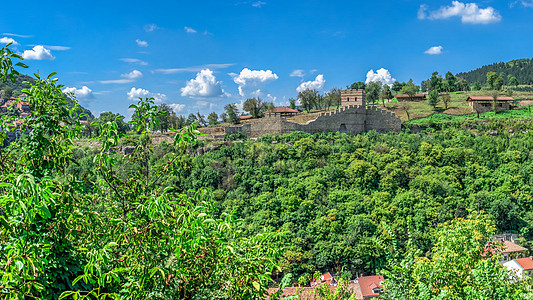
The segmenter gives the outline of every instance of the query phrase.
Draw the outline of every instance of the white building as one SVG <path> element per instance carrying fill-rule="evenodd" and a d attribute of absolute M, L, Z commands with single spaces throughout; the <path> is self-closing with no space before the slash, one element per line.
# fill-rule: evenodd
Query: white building
<path fill-rule="evenodd" d="M 528 257 L 524 258 L 519 258 L 511 260 L 503 264 L 506 268 L 516 274 L 516 275 L 519 279 L 523 279 L 525 275 L 526 276 L 531 276 L 531 275 L 533 271 L 533 261 L 531 257 Z"/>

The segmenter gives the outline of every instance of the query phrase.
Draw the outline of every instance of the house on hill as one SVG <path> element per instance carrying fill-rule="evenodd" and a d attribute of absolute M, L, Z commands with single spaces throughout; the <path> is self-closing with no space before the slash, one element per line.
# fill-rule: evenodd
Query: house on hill
<path fill-rule="evenodd" d="M 466 101 L 468 102 L 469 106 L 473 112 L 480 113 L 488 112 L 493 110 L 493 106 L 494 98 L 490 96 L 469 96 Z M 496 104 L 498 111 L 509 110 L 511 109 L 511 104 L 516 100 L 512 97 L 497 97 Z"/>
<path fill-rule="evenodd" d="M 245 115 L 243 116 L 238 116 L 237 118 L 242 121 L 243 120 L 248 120 L 253 118 L 253 116 L 251 115 Z"/>
<path fill-rule="evenodd" d="M 399 94 L 395 96 L 398 102 L 399 101 L 410 101 L 410 96 L 407 94 Z M 424 93 L 420 94 L 417 94 L 413 95 L 412 100 L 413 101 L 421 101 L 426 100 L 426 94 L 422 94 Z"/>
<path fill-rule="evenodd" d="M 286 106 L 283 106 L 279 107 L 275 107 L 265 112 L 265 115 L 272 116 L 279 116 L 284 117 L 289 116 L 293 116 L 299 113 L 300 111 L 296 109 L 292 109 Z"/>
<path fill-rule="evenodd" d="M 514 272 L 517 276 L 518 278 L 523 279 L 525 275 L 526 276 L 531 276 L 533 273 L 533 259 L 530 257 L 526 257 L 524 258 L 520 258 L 514 259 L 503 264 L 508 270 Z"/>
<path fill-rule="evenodd" d="M 382 283 L 384 281 L 384 277 L 380 275 L 374 276 L 365 276 L 357 278 L 356 282 L 357 282 L 360 288 L 362 297 L 363 300 L 367 300 L 373 298 L 377 298 L 382 291 L 383 290 Z"/>
<path fill-rule="evenodd" d="M 500 262 L 502 264 L 514 259 L 523 258 L 527 257 L 528 249 L 523 247 L 518 244 L 518 234 L 505 233 L 503 234 L 495 235 L 491 236 L 491 241 L 486 244 L 485 248 L 485 252 L 481 255 L 485 257 L 489 256 L 497 251 L 501 252 L 502 258 Z"/>

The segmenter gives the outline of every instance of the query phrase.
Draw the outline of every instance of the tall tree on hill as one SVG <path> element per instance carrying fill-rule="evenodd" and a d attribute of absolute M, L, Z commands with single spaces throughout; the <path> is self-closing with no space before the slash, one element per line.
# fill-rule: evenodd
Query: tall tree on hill
<path fill-rule="evenodd" d="M 157 116 L 157 117 L 159 124 L 158 129 L 162 132 L 167 132 L 169 128 L 173 127 L 172 126 L 171 121 L 171 112 L 173 111 L 171 107 L 166 104 L 162 104 L 158 105 L 158 110 L 166 113 L 162 114 L 161 114 Z"/>
<path fill-rule="evenodd" d="M 326 93 L 326 99 L 325 101 L 326 105 L 326 109 L 329 109 L 329 106 L 337 106 L 337 108 L 340 106 L 341 102 L 341 90 L 338 88 L 334 88 L 327 92 Z"/>
<path fill-rule="evenodd" d="M 317 90 L 306 89 L 306 90 L 299 92 L 298 97 L 299 100 L 302 105 L 303 108 L 309 113 L 312 108 L 316 106 L 316 104 L 318 101 L 318 96 L 319 94 Z"/>
<path fill-rule="evenodd" d="M 236 105 L 237 104 L 228 104 L 223 108 L 225 109 L 226 119 L 225 123 L 226 122 L 234 124 L 239 124 L 240 122 L 239 118 L 238 117 L 238 109 Z"/>
<path fill-rule="evenodd" d="M 289 107 L 292 109 L 296 109 L 296 100 L 294 98 L 290 98 L 289 101 Z"/>
<path fill-rule="evenodd" d="M 444 109 L 447 110 L 448 108 L 448 106 L 451 101 L 451 97 L 449 93 L 447 93 L 440 96 L 440 97 L 444 105 Z"/>
<path fill-rule="evenodd" d="M 486 75 L 486 80 L 488 85 L 491 89 L 495 89 L 495 82 L 498 76 L 496 73 L 497 72 L 488 72 Z"/>
<path fill-rule="evenodd" d="M 219 118 L 216 112 L 212 112 L 208 115 L 208 119 L 209 125 L 211 125 L 212 126 L 217 124 L 218 122 L 218 118 Z"/>
<path fill-rule="evenodd" d="M 186 126 L 188 126 L 192 124 L 193 122 L 198 120 L 195 114 L 191 113 L 190 113 L 187 118 L 186 121 Z"/>
<path fill-rule="evenodd" d="M 469 91 L 470 89 L 468 84 L 466 80 L 460 77 L 456 77 L 456 87 L 458 91 Z"/>
<path fill-rule="evenodd" d="M 431 90 L 428 94 L 428 104 L 432 106 L 434 111 L 436 108 L 436 106 L 440 100 L 439 97 L 439 92 L 436 90 Z"/>
<path fill-rule="evenodd" d="M 14 90 L 9 86 L 5 86 L 3 89 L 3 98 L 5 99 L 9 99 L 13 96 Z"/>
<path fill-rule="evenodd" d="M 513 86 L 518 86 L 519 84 L 519 83 L 516 77 L 514 76 L 510 76 L 508 81 L 508 85 Z"/>
<path fill-rule="evenodd" d="M 400 93 L 403 94 L 407 94 L 409 97 L 411 102 L 412 100 L 413 102 L 413 98 L 417 91 L 417 88 L 412 81 L 412 79 L 410 79 L 408 83 L 404 84 L 406 85 L 401 89 Z"/>
<path fill-rule="evenodd" d="M 428 90 L 436 90 L 440 92 L 442 89 L 442 85 L 443 85 L 442 81 L 442 77 L 437 73 L 439 72 L 433 72 L 431 77 L 429 80 L 429 85 Z"/>
<path fill-rule="evenodd" d="M 472 87 L 473 92 L 474 91 L 478 91 L 482 89 L 482 86 L 480 82 L 475 82 Z"/>
<path fill-rule="evenodd" d="M 262 116 L 262 114 L 266 109 L 266 103 L 262 101 L 259 97 L 255 98 L 250 98 L 245 101 L 243 105 L 243 110 L 249 113 L 253 118 L 257 118 Z"/>
<path fill-rule="evenodd" d="M 406 83 L 400 83 L 399 81 L 395 81 L 392 85 L 391 90 L 395 92 L 395 93 L 399 93 L 405 84 Z"/>
<path fill-rule="evenodd" d="M 375 82 L 370 82 L 367 84 L 366 91 L 366 101 L 373 104 L 374 103 L 378 101 L 382 86 L 382 83 L 379 81 Z"/>
<path fill-rule="evenodd" d="M 118 134 L 126 134 L 129 129 L 128 125 L 123 121 L 124 117 L 123 116 L 119 114 L 115 114 L 111 112 L 102 112 L 98 118 L 97 119 L 98 123 L 102 124 L 106 124 L 106 123 L 115 121 L 117 125 L 117 130 Z M 97 136 L 101 134 L 99 126 L 96 126 L 94 132 Z"/>
<path fill-rule="evenodd" d="M 493 111 L 496 115 L 498 112 L 498 102 L 497 100 L 499 96 L 499 92 L 497 90 L 493 90 L 491 93 L 492 101 L 492 105 Z"/>
<path fill-rule="evenodd" d="M 385 84 L 383 87 L 379 97 L 382 101 L 384 107 L 385 105 L 385 100 L 389 100 L 393 98 L 393 96 L 390 88 L 389 85 Z"/>
<path fill-rule="evenodd" d="M 456 78 L 449 70 L 445 75 L 445 80 L 444 78 L 445 85 L 447 89 L 446 91 L 449 92 L 453 92 L 457 90 L 456 83 Z"/>
<path fill-rule="evenodd" d="M 204 127 L 208 125 L 208 122 L 206 120 L 205 115 L 203 115 L 198 112 L 197 112 L 196 116 L 198 121 L 200 125 Z"/>

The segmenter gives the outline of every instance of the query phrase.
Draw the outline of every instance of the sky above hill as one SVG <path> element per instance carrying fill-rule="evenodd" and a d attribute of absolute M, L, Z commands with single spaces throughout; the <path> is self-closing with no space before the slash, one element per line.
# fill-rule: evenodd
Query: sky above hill
<path fill-rule="evenodd" d="M 406 81 L 411 78 L 418 84 L 436 70 L 440 73 L 468 71 L 494 62 L 533 57 L 533 0 L 489 1 L 470 2 L 397 0 L 379 1 L 283 1 L 279 0 L 225 1 L 131 1 L 56 1 L 52 2 L 32 1 L 20 5 L 13 1 L 2 4 L 4 15 L 0 20 L 0 43 L 15 42 L 11 47 L 25 57 L 25 63 L 31 67 L 23 73 L 39 72 L 42 76 L 55 71 L 66 91 L 75 93 L 81 104 L 97 115 L 107 110 L 130 116 L 127 107 L 139 97 L 152 96 L 159 103 L 168 103 L 178 114 L 220 112 L 227 103 L 240 103 L 247 98 L 256 96 L 283 106 L 302 89 L 315 88 L 324 92 L 336 87 L 343 88 L 355 81 L 380 81 L 391 84 L 394 80 Z"/>

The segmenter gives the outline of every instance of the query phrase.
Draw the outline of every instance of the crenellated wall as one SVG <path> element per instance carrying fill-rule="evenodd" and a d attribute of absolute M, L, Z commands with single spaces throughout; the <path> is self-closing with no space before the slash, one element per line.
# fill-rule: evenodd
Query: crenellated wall
<path fill-rule="evenodd" d="M 242 131 L 246 137 L 259 137 L 265 134 L 282 134 L 289 133 L 293 131 L 301 131 L 310 133 L 329 132 L 342 132 L 356 134 L 372 130 L 383 132 L 391 131 L 398 132 L 401 130 L 401 123 L 400 119 L 396 117 L 394 113 L 372 106 L 367 106 L 354 105 L 350 106 L 344 106 L 337 110 L 320 114 L 317 118 L 304 124 L 300 124 L 288 121 L 284 117 L 276 116 L 266 117 L 256 122 L 242 125 L 232 126 L 225 127 L 225 134 L 234 134 Z"/>

